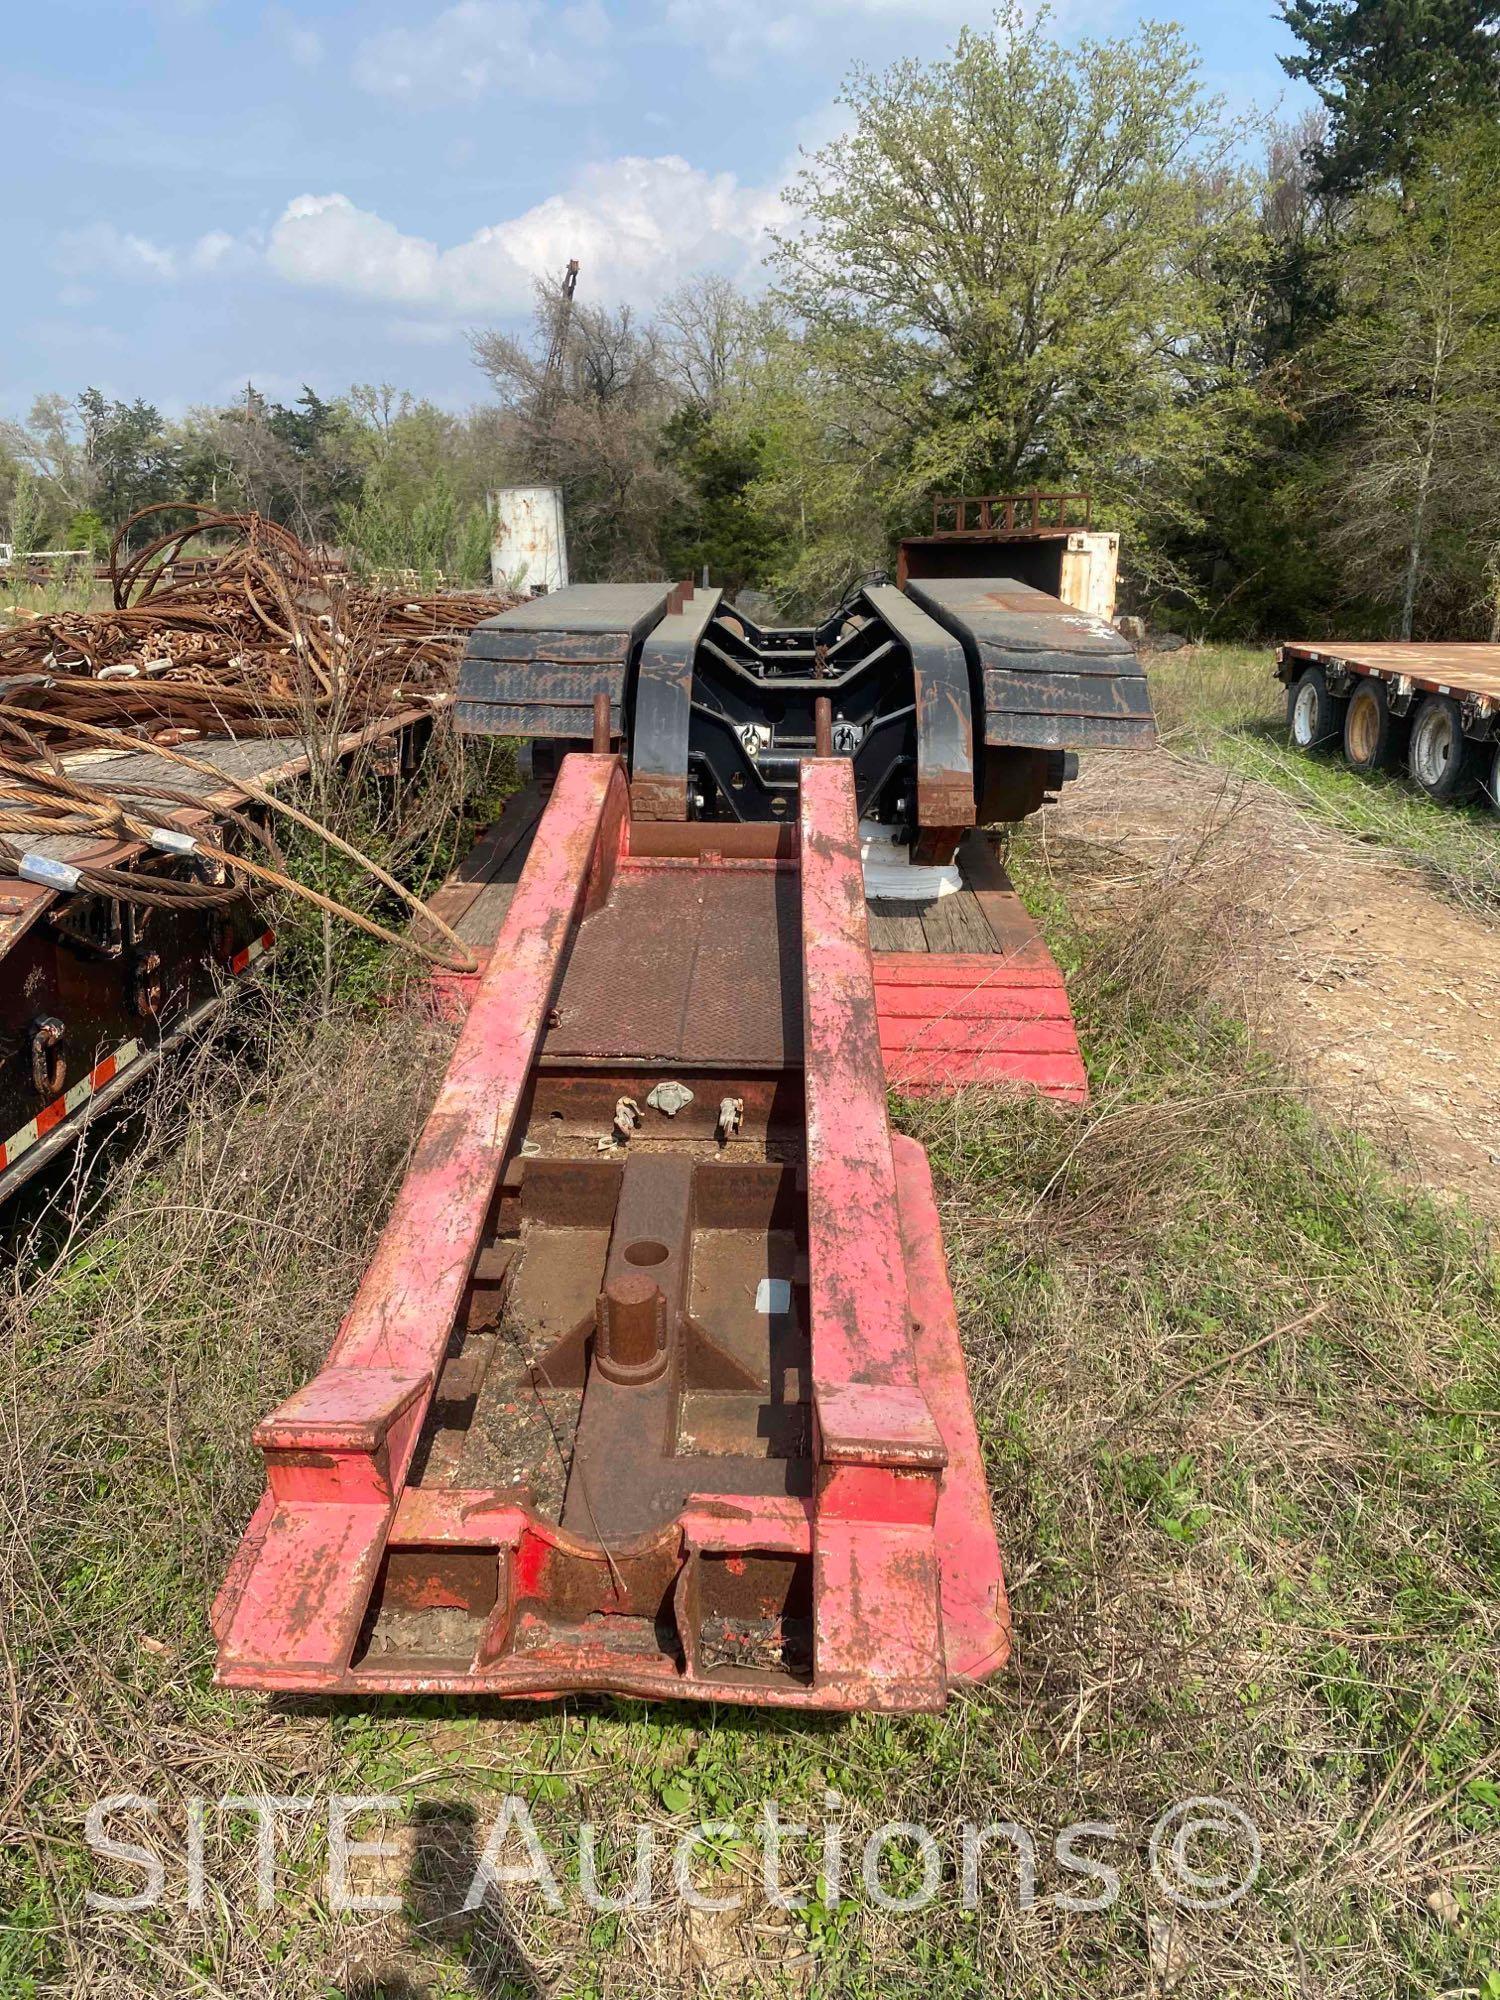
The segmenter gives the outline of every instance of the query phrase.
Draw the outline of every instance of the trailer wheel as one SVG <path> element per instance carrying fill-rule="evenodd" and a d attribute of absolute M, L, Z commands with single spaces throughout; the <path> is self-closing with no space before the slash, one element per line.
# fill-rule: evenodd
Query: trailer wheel
<path fill-rule="evenodd" d="M 1325 672 L 1319 667 L 1310 665 L 1289 689 L 1287 701 L 1288 726 L 1292 742 L 1298 748 L 1309 753 L 1323 753 L 1336 746 L 1342 734 L 1344 704 L 1330 692 Z"/>
<path fill-rule="evenodd" d="M 1351 767 L 1360 771 L 1386 770 L 1399 763 L 1406 731 L 1404 720 L 1391 713 L 1385 684 L 1376 677 L 1360 679 L 1348 703 L 1344 720 L 1343 745 L 1346 758 Z"/>
<path fill-rule="evenodd" d="M 1488 779 L 1484 788 L 1487 802 L 1493 811 L 1500 812 L 1500 740 L 1497 740 L 1489 752 Z"/>
<path fill-rule="evenodd" d="M 1460 705 L 1452 697 L 1430 693 L 1423 701 L 1413 723 L 1409 754 L 1409 768 L 1414 781 L 1432 800 L 1443 803 L 1462 803 L 1473 797 L 1480 783 L 1476 750 L 1464 738 Z"/>

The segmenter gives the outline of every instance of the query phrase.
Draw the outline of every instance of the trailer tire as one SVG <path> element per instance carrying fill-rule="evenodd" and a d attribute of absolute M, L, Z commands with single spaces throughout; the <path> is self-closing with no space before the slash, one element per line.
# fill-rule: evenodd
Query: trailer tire
<path fill-rule="evenodd" d="M 1294 746 L 1310 754 L 1326 753 L 1337 746 L 1342 737 L 1344 703 L 1332 694 L 1322 667 L 1309 666 L 1288 689 L 1287 704 L 1288 729 Z"/>
<path fill-rule="evenodd" d="M 1489 752 L 1488 778 L 1484 788 L 1487 803 L 1493 811 L 1500 812 L 1500 738 L 1491 745 L 1483 746 Z"/>
<path fill-rule="evenodd" d="M 1449 695 L 1429 694 L 1423 701 L 1413 721 L 1408 760 L 1410 773 L 1417 786 L 1430 798 L 1439 803 L 1463 803 L 1473 798 L 1480 784 L 1478 749 L 1464 737 L 1462 713 L 1459 703 Z"/>
<path fill-rule="evenodd" d="M 1346 760 L 1353 769 L 1364 772 L 1390 769 L 1399 764 L 1407 733 L 1405 720 L 1392 714 L 1384 682 L 1372 676 L 1360 679 L 1348 702 L 1344 719 L 1343 744 Z"/>

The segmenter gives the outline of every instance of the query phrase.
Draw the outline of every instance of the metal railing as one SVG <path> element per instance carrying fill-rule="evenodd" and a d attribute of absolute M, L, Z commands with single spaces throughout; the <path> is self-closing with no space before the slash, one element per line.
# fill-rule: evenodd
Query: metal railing
<path fill-rule="evenodd" d="M 1001 535 L 1016 538 L 1087 529 L 1091 526 L 1091 494 L 1083 491 L 1032 491 L 1025 493 L 983 496 L 948 496 L 933 499 L 933 535 L 974 536 Z"/>

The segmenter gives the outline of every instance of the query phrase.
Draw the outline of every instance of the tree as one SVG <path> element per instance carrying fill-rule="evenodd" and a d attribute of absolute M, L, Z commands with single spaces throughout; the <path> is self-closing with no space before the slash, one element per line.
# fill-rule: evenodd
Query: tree
<path fill-rule="evenodd" d="M 539 284 L 530 341 L 489 330 L 473 336 L 474 358 L 498 391 L 503 409 L 504 475 L 512 481 L 553 480 L 562 487 L 569 525 L 570 565 L 581 578 L 651 576 L 661 574 L 660 528 L 678 493 L 678 479 L 661 451 L 661 430 L 679 404 L 661 334 L 623 306 L 613 310 L 576 304 L 557 284 Z"/>
<path fill-rule="evenodd" d="M 785 322 L 768 322 L 734 420 L 755 432 L 760 470 L 745 499 L 775 525 L 774 554 L 762 578 L 789 614 L 821 615 L 864 575 L 887 566 L 891 544 L 902 528 L 902 501 L 891 496 L 901 461 L 902 438 L 895 420 L 831 363 L 824 347 Z"/>
<path fill-rule="evenodd" d="M 1328 121 L 1325 112 L 1307 112 L 1294 124 L 1274 124 L 1269 131 L 1259 210 L 1259 230 L 1263 247 L 1263 290 L 1260 311 L 1262 360 L 1270 366 L 1295 356 L 1335 315 L 1338 305 L 1336 255 L 1347 220 L 1347 202 L 1322 190 L 1315 162 L 1327 139 Z"/>
<path fill-rule="evenodd" d="M 1139 524 L 1163 544 L 1160 557 L 1148 548 L 1148 573 L 1175 577 L 1179 587 L 1162 598 L 1163 610 L 1185 611 L 1195 625 L 1226 636 L 1316 629 L 1327 600 L 1328 564 L 1306 490 L 1310 468 L 1341 420 L 1329 405 L 1310 414 L 1307 384 L 1309 354 L 1339 308 L 1338 253 L 1345 205 L 1316 193 L 1308 154 L 1325 129 L 1324 115 L 1315 111 L 1295 124 L 1270 127 L 1252 226 L 1208 237 L 1197 275 L 1215 300 L 1214 325 L 1202 338 L 1221 385 L 1211 402 L 1227 423 L 1223 449 L 1205 457 L 1200 482 L 1185 481 L 1145 511 Z M 1134 569 L 1138 553 L 1133 538 L 1126 557 Z"/>
<path fill-rule="evenodd" d="M 1348 195 L 1386 176 L 1406 177 L 1428 144 L 1456 117 L 1500 111 L 1500 49 L 1495 30 L 1500 21 L 1500 0 L 1282 0 L 1280 16 L 1304 45 L 1305 53 L 1280 59 L 1287 74 L 1311 83 L 1329 113 L 1328 133 L 1311 148 L 1320 193 Z"/>
<path fill-rule="evenodd" d="M 1196 58 L 1176 28 L 1146 25 L 1132 38 L 1062 47 L 1010 6 L 988 34 L 965 29 L 950 56 L 933 64 L 907 59 L 881 75 L 855 69 L 842 95 L 853 129 L 818 151 L 787 194 L 807 216 L 804 229 L 777 242 L 781 298 L 813 349 L 815 372 L 838 380 L 860 405 L 854 455 L 884 454 L 879 483 L 886 503 L 916 519 L 916 502 L 934 490 L 1001 490 L 1089 478 L 1133 526 L 1153 499 L 1185 506 L 1188 488 L 1229 444 L 1245 383 L 1218 343 L 1222 286 L 1213 264 L 1225 245 L 1253 227 L 1253 187 L 1230 164 L 1240 133 L 1198 86 Z"/>
<path fill-rule="evenodd" d="M 36 398 L 25 422 L 0 423 L 0 446 L 35 478 L 44 501 L 46 533 L 61 537 L 74 518 L 97 514 L 112 534 L 137 508 L 178 495 L 182 489 L 180 441 L 155 407 L 140 399 L 127 404 L 90 387 L 72 400 L 56 394 Z"/>
<path fill-rule="evenodd" d="M 1318 393 L 1340 411 L 1344 431 L 1326 466 L 1324 495 L 1333 522 L 1332 541 L 1347 585 L 1393 610 L 1400 637 L 1410 638 L 1417 624 L 1445 635 L 1493 597 L 1492 575 L 1500 542 L 1500 128 L 1488 120 L 1460 127 L 1430 147 L 1409 172 L 1404 195 L 1386 188 L 1364 196 L 1356 206 L 1342 258 L 1340 312 L 1319 350 Z"/>
<path fill-rule="evenodd" d="M 286 525 L 312 544 L 332 536 L 342 510 L 357 502 L 362 476 L 356 422 L 346 402 L 325 400 L 306 384 L 296 404 L 289 406 L 270 401 L 248 383 L 243 399 L 222 409 L 194 411 L 182 427 L 180 491 L 215 505 L 248 509 Z"/>
<path fill-rule="evenodd" d="M 91 386 L 76 399 L 82 430 L 83 458 L 89 474 L 87 501 L 116 530 L 139 508 L 179 495 L 180 483 L 178 452 L 158 409 L 139 398 L 130 404 L 108 398 Z"/>
<path fill-rule="evenodd" d="M 657 329 L 668 374 L 679 396 L 709 416 L 743 389 L 746 369 L 760 338 L 764 308 L 751 303 L 733 282 L 720 274 L 706 273 L 669 294 L 657 311 Z"/>
<path fill-rule="evenodd" d="M 11 544 L 13 557 L 18 559 L 30 554 L 41 545 L 41 530 L 46 514 L 36 479 L 24 465 L 15 474 L 10 500 L 7 524 L 7 538 Z M 24 575 L 24 565 L 18 565 L 20 572 Z"/>
<path fill-rule="evenodd" d="M 764 436 L 723 410 L 712 412 L 696 401 L 685 404 L 663 427 L 663 454 L 681 478 L 680 494 L 662 524 L 663 566 L 673 575 L 696 577 L 703 569 L 732 596 L 748 585 L 758 585 L 781 553 L 779 526 L 756 488 L 764 469 Z"/>

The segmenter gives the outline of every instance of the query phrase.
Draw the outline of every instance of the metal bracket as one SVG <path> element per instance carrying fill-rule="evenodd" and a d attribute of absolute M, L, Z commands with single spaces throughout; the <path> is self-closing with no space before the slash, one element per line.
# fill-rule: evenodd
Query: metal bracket
<path fill-rule="evenodd" d="M 962 643 L 893 585 L 868 588 L 864 599 L 907 648 L 912 661 L 917 729 L 917 821 L 923 828 L 963 828 L 975 825 L 974 733 L 972 695 L 967 657 Z"/>
<path fill-rule="evenodd" d="M 688 816 L 688 755 L 693 679 L 698 646 L 722 598 L 719 590 L 699 590 L 689 594 L 682 608 L 664 618 L 642 646 L 637 679 L 631 751 L 631 803 L 634 816 L 643 819 L 685 820 Z"/>

